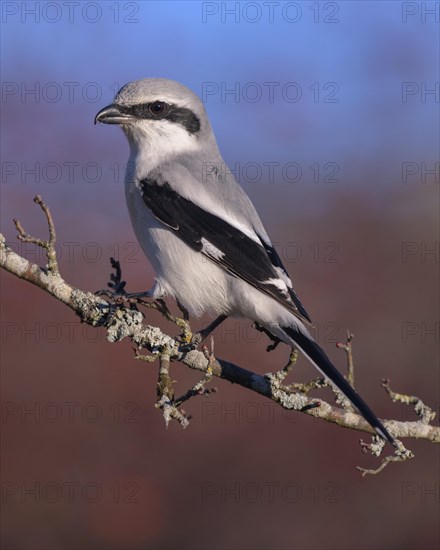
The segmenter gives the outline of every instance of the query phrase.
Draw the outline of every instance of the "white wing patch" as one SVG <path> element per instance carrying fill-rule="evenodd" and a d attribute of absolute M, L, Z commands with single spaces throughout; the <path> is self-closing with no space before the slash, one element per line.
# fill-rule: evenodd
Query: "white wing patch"
<path fill-rule="evenodd" d="M 202 252 L 211 257 L 217 260 L 220 260 L 226 255 L 206 239 L 207 238 L 202 237 L 201 241 L 202 245 Z"/>
<path fill-rule="evenodd" d="M 263 282 L 263 284 L 271 285 L 274 286 L 284 294 L 288 294 L 288 288 L 285 282 L 281 279 L 276 278 L 272 278 Z"/>
<path fill-rule="evenodd" d="M 286 284 L 288 288 L 292 288 L 292 282 L 291 280 L 288 276 L 285 270 L 279 267 L 275 266 L 274 267 L 274 268 L 277 273 L 280 277 Z"/>

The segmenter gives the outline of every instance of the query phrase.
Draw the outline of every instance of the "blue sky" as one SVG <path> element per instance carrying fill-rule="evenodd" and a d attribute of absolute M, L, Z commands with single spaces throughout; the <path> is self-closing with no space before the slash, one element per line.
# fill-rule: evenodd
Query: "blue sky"
<path fill-rule="evenodd" d="M 120 2 L 116 11 L 115 2 L 89 2 L 73 6 L 60 2 L 56 10 L 50 2 L 26 2 L 27 12 L 19 2 L 3 2 L 2 81 L 79 82 L 78 91 L 89 82 L 97 82 L 102 88 L 102 98 L 97 107 L 112 99 L 114 84 L 149 76 L 163 76 L 182 81 L 201 95 L 205 82 L 224 83 L 229 90 L 237 81 L 244 88 L 247 83 L 256 82 L 264 91 L 263 82 L 279 82 L 278 90 L 287 82 L 296 82 L 302 91 L 302 98 L 292 105 L 276 94 L 274 103 L 268 106 L 268 93 L 263 93 L 261 101 L 254 103 L 230 95 L 222 106 L 220 94 L 208 97 L 207 106 L 217 128 L 223 124 L 234 151 L 236 138 L 250 154 L 253 150 L 236 130 L 240 125 L 254 146 L 263 145 L 267 118 L 276 118 L 276 124 L 288 119 L 288 128 L 294 128 L 295 118 L 308 123 L 304 142 L 306 146 L 311 130 L 323 139 L 314 139 L 314 149 L 346 151 L 350 144 L 369 148 L 389 137 L 381 132 L 390 120 L 401 127 L 410 124 L 420 137 L 419 144 L 426 152 L 432 128 L 433 101 L 423 105 L 416 94 L 403 105 L 401 101 L 401 85 L 403 81 L 427 82 L 428 86 L 438 80 L 438 33 L 434 17 L 425 15 L 426 22 L 422 22 L 422 14 L 408 15 L 403 23 L 402 2 L 292 2 L 289 11 L 280 2 L 262 2 L 258 11 L 254 2 Z M 322 86 L 331 81 L 338 85 L 337 104 L 315 103 L 316 97 L 308 88 L 316 82 Z M 84 122 L 94 113 L 94 105 L 78 95 Z M 67 93 L 60 102 L 66 108 Z"/>
<path fill-rule="evenodd" d="M 201 96 L 208 90 L 215 91 L 204 98 L 221 149 L 228 164 L 242 167 L 251 162 L 263 166 L 259 184 L 242 178 L 243 186 L 264 197 L 269 174 L 262 163 L 280 163 L 275 175 L 286 183 L 281 170 L 286 163 L 295 163 L 303 173 L 300 183 L 307 185 L 316 177 L 323 179 L 337 164 L 338 182 L 367 193 L 400 183 L 403 161 L 435 165 L 439 145 L 438 50 L 439 37 L 436 15 L 427 12 L 436 3 L 395 2 L 164 2 L 121 2 L 26 2 L 3 2 L 2 7 L 2 142 L 4 159 L 12 162 L 41 160 L 42 165 L 49 162 L 126 161 L 126 145 L 122 134 L 114 128 L 94 128 L 91 123 L 97 110 L 110 102 L 118 86 L 135 79 L 156 75 L 180 80 Z M 80 192 L 94 193 L 80 185 Z M 310 166 L 319 167 L 319 177 Z M 292 186 L 283 190 L 290 196 Z"/>

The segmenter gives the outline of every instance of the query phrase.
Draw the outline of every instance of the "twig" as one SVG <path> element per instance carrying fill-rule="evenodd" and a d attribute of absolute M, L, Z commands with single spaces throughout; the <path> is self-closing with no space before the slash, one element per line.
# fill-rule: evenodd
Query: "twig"
<path fill-rule="evenodd" d="M 376 475 L 392 462 L 401 462 L 413 458 L 414 454 L 410 450 L 406 449 L 400 441 L 396 441 L 397 447 L 393 455 L 390 455 L 383 458 L 378 468 L 374 469 L 368 469 L 358 466 L 355 468 L 362 473 L 362 477 L 369 475 Z M 374 441 L 375 438 L 380 439 L 376 436 L 373 436 L 373 443 L 367 444 L 361 440 L 361 445 L 364 451 L 370 450 L 375 456 L 379 456 L 380 453 L 384 445 L 382 442 Z"/>
<path fill-rule="evenodd" d="M 177 407 L 178 407 L 183 403 L 193 397 L 198 396 L 205 396 L 214 393 L 218 391 L 216 387 L 210 388 L 203 387 L 212 380 L 212 374 L 207 373 L 205 377 L 202 379 L 184 394 L 178 398 L 174 402 Z"/>
<path fill-rule="evenodd" d="M 56 232 L 52 216 L 49 209 L 43 201 L 40 195 L 36 195 L 33 200 L 37 204 L 39 205 L 45 214 L 49 230 L 49 240 L 47 241 L 37 238 L 26 233 L 22 225 L 18 219 L 14 218 L 13 221 L 18 232 L 17 239 L 22 242 L 35 244 L 45 250 L 48 261 L 47 268 L 48 273 L 55 276 L 59 275 L 59 270 L 57 260 L 56 247 L 55 249 L 56 241 Z"/>
<path fill-rule="evenodd" d="M 424 424 L 430 424 L 434 420 L 436 416 L 436 412 L 426 405 L 423 402 L 419 397 L 398 393 L 391 390 L 390 385 L 390 379 L 383 379 L 381 384 L 390 397 L 393 402 L 400 402 L 409 405 L 414 405 L 415 411 L 421 420 Z"/>
<path fill-rule="evenodd" d="M 354 335 L 347 329 L 347 339 L 345 343 L 338 342 L 336 345 L 338 348 L 342 349 L 346 352 L 347 360 L 347 374 L 346 379 L 354 389 L 354 365 L 352 345 L 351 343 L 354 337 Z"/>
<path fill-rule="evenodd" d="M 305 383 L 294 383 L 287 387 L 288 390 L 293 391 L 298 391 L 302 393 L 307 394 L 314 389 L 320 389 L 328 386 L 329 384 L 325 378 L 317 378 Z"/>
<path fill-rule="evenodd" d="M 189 344 L 192 339 L 192 331 L 189 322 L 184 318 L 178 317 L 173 315 L 170 311 L 168 307 L 163 299 L 158 299 L 153 302 L 142 302 L 142 305 L 151 309 L 155 309 L 163 315 L 166 319 L 179 327 L 182 331 L 182 340 L 185 344 Z"/>
<path fill-rule="evenodd" d="M 189 425 L 189 419 L 182 410 L 179 410 L 174 401 L 174 391 L 173 384 L 169 372 L 170 368 L 171 354 L 170 350 L 166 349 L 160 354 L 160 363 L 157 390 L 157 399 L 156 408 L 160 408 L 163 412 L 164 421 L 167 429 L 171 419 L 173 418 L 179 422 L 183 429 Z"/>
<path fill-rule="evenodd" d="M 212 380 L 213 373 L 211 365 L 215 362 L 214 349 L 214 340 L 211 335 L 211 349 L 209 350 L 207 346 L 203 346 L 202 351 L 208 361 L 208 364 L 205 376 L 197 383 L 184 394 L 180 397 L 174 400 L 174 405 L 179 406 L 184 402 L 195 396 L 209 395 L 209 394 L 217 392 L 217 388 L 206 389 L 204 386 Z"/>
<path fill-rule="evenodd" d="M 135 359 L 150 363 L 151 363 L 155 362 L 158 357 L 157 353 L 152 355 L 150 354 L 143 354 L 139 353 L 139 351 L 137 347 L 133 347 Z"/>
<path fill-rule="evenodd" d="M 354 366 L 352 350 L 352 346 L 351 342 L 354 337 L 347 329 L 347 339 L 345 343 L 338 342 L 336 345 L 338 348 L 342 349 L 346 352 L 347 362 L 347 374 L 345 377 L 352 387 L 354 388 Z M 335 399 L 336 403 L 340 405 L 344 408 L 348 410 L 354 410 L 354 409 L 351 403 L 342 392 L 338 389 L 336 385 L 329 383 L 329 386 L 335 395 Z"/>
<path fill-rule="evenodd" d="M 284 380 L 291 371 L 296 363 L 298 358 L 298 350 L 296 349 L 292 349 L 287 363 L 281 370 L 276 373 L 275 374 L 280 382 L 284 381 Z"/>
<path fill-rule="evenodd" d="M 298 388 L 298 386 L 304 388 L 305 384 L 297 383 L 290 384 L 289 386 L 283 385 L 282 383 L 297 362 L 298 354 L 298 349 L 292 349 L 287 364 L 279 371 L 273 374 L 269 373 L 265 375 L 267 376 L 275 388 L 284 392 L 290 396 L 296 396 L 300 395 L 295 393 Z M 302 405 L 300 401 L 294 400 L 294 409 L 305 412 L 320 406 L 320 402 L 318 401 L 312 402 Z M 300 393 L 308 393 L 308 391 L 303 391 Z M 318 388 L 318 385 L 314 386 Z"/>

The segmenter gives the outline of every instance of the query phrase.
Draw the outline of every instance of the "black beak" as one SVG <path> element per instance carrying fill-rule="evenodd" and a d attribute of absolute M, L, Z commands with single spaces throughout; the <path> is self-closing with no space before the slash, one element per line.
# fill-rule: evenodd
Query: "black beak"
<path fill-rule="evenodd" d="M 132 120 L 136 119 L 133 116 L 122 112 L 119 106 L 115 104 L 110 104 L 99 111 L 96 115 L 94 121 L 94 125 L 98 122 L 109 124 L 125 124 Z"/>

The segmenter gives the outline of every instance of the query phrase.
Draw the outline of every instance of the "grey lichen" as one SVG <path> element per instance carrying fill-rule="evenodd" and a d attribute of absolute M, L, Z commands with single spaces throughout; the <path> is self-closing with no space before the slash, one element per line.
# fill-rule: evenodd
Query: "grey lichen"
<path fill-rule="evenodd" d="M 152 350 L 159 350 L 168 347 L 170 355 L 173 359 L 178 354 L 177 349 L 178 345 L 174 338 L 165 334 L 157 327 L 146 325 L 141 325 L 134 330 L 131 337 L 133 342 L 142 347 L 147 347 Z"/>
<path fill-rule="evenodd" d="M 355 467 L 359 470 L 364 478 L 367 475 L 376 475 L 382 471 L 385 467 L 394 462 L 401 462 L 413 458 L 414 454 L 409 450 L 405 448 L 401 441 L 396 440 L 396 447 L 393 455 L 390 455 L 383 458 L 378 468 L 374 469 L 367 469 L 359 466 Z M 374 456 L 379 456 L 382 449 L 380 444 L 376 444 L 375 437 L 374 435 L 372 444 L 365 444 L 361 439 L 361 444 L 363 448 L 364 452 L 370 451 Z"/>
<path fill-rule="evenodd" d="M 415 405 L 415 411 L 421 419 L 422 422 L 426 424 L 430 424 L 435 418 L 436 416 L 436 412 L 426 405 L 419 399 Z"/>
<path fill-rule="evenodd" d="M 163 395 L 155 405 L 155 407 L 162 410 L 162 412 L 166 428 L 168 428 L 171 419 L 177 420 L 183 429 L 187 428 L 189 424 L 189 419 L 168 399 L 166 395 Z"/>
<path fill-rule="evenodd" d="M 104 322 L 110 310 L 110 305 L 90 292 L 85 292 L 77 289 L 73 289 L 70 298 L 70 305 L 81 317 L 82 321 L 93 326 L 101 326 Z"/>
<path fill-rule="evenodd" d="M 429 425 L 436 417 L 436 412 L 426 405 L 424 403 L 419 397 L 401 393 L 393 391 L 390 386 L 390 379 L 382 379 L 382 386 L 388 394 L 393 402 L 399 402 L 403 403 L 407 405 L 414 405 L 414 409 L 416 413 L 419 417 L 422 423 Z"/>
<path fill-rule="evenodd" d="M 360 443 L 363 451 L 365 452 L 369 451 L 373 455 L 379 457 L 386 443 L 382 438 L 377 435 L 373 435 L 371 443 L 365 443 L 361 438 Z"/>
<path fill-rule="evenodd" d="M 296 393 L 287 393 L 284 389 L 280 388 L 281 381 L 279 376 L 277 376 L 277 373 L 266 373 L 265 378 L 269 381 L 271 389 L 272 399 L 277 402 L 286 409 L 299 410 L 303 409 L 308 403 L 308 398 L 303 395 Z"/>
<path fill-rule="evenodd" d="M 134 334 L 142 327 L 143 317 L 140 311 L 117 308 L 113 310 L 106 323 L 107 329 L 107 340 L 110 342 L 116 342 L 121 340 L 126 337 L 130 337 Z"/>

